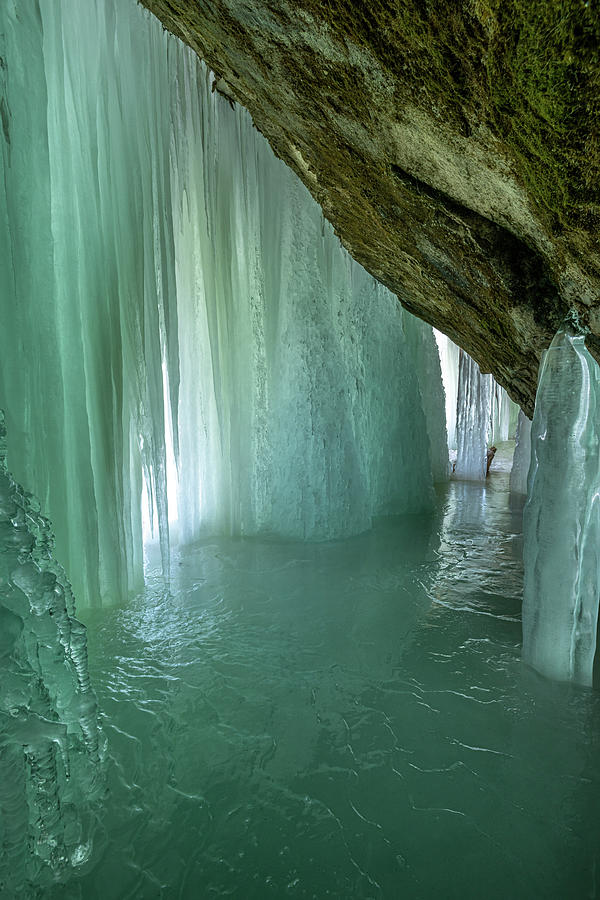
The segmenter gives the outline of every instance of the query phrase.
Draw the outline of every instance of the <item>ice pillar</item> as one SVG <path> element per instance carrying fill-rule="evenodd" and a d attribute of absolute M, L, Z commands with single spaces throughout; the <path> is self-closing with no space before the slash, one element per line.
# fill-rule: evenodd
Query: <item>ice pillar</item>
<path fill-rule="evenodd" d="M 541 673 L 554 679 L 591 685 L 596 641 L 600 579 L 600 406 L 600 369 L 585 347 L 584 337 L 560 330 L 542 360 L 531 435 L 531 463 L 528 498 L 524 512 L 524 546 L 523 659 Z"/>
<path fill-rule="evenodd" d="M 434 334 L 438 347 L 445 399 L 446 424 L 448 448 L 456 451 L 456 423 L 460 348 L 442 333 L 434 330 Z"/>
<path fill-rule="evenodd" d="M 531 456 L 531 422 L 525 415 L 522 410 L 519 410 L 516 434 L 516 440 L 510 479 L 510 489 L 512 493 L 527 495 L 527 482 Z"/>
<path fill-rule="evenodd" d="M 513 404 L 504 388 L 493 379 L 492 391 L 491 412 L 491 441 L 493 444 L 508 441 L 510 434 L 511 415 Z"/>
<path fill-rule="evenodd" d="M 486 454 L 491 421 L 491 407 L 493 380 L 491 375 L 482 374 L 476 362 L 461 349 L 459 361 L 458 397 L 457 406 L 457 457 L 455 471 L 456 477 L 468 480 L 485 480 L 487 467 Z"/>
<path fill-rule="evenodd" d="M 169 170 L 171 127 L 169 95 L 174 78 L 163 30 L 132 2 L 73 0 L 26 2 L 4 0 L 0 5 L 0 280 L 0 404 L 5 408 L 10 434 L 10 464 L 16 478 L 36 494 L 53 523 L 61 559 L 81 601 L 90 605 L 120 597 L 143 583 L 140 501 L 144 468 L 158 507 L 165 569 L 168 565 L 162 363 L 170 362 L 171 408 L 177 410 L 177 333 Z"/>

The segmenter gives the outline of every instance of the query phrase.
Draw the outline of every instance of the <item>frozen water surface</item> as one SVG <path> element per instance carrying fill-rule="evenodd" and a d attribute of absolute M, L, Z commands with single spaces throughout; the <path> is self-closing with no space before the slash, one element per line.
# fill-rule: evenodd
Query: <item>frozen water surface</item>
<path fill-rule="evenodd" d="M 172 593 L 167 596 L 158 586 L 119 608 L 88 611 L 91 675 L 104 713 L 111 763 L 102 838 L 86 875 L 56 896 L 95 898 L 301 897 L 314 898 L 557 898 L 594 896 L 599 840 L 600 769 L 598 759 L 600 700 L 591 690 L 547 682 L 520 662 L 521 506 L 511 506 L 502 446 L 486 485 L 454 481 L 439 492 L 438 514 L 380 520 L 372 532 L 344 541 L 312 545 L 225 539 L 211 540 L 182 553 L 175 560 Z"/>

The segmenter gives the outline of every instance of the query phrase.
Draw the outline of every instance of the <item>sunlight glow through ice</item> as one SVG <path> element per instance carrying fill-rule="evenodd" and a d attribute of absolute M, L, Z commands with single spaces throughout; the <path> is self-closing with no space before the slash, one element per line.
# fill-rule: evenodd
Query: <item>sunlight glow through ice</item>
<path fill-rule="evenodd" d="M 165 575 L 174 520 L 184 542 L 206 533 L 257 534 L 320 539 L 352 535 L 369 528 L 374 515 L 432 508 L 432 482 L 448 476 L 439 362 L 430 328 L 403 311 L 395 297 L 352 261 L 302 184 L 273 154 L 245 111 L 232 108 L 211 86 L 211 75 L 190 50 L 165 33 L 159 23 L 130 0 L 41 0 L 39 17 L 9 0 L 0 11 L 2 76 L 10 130 L 0 142 L 5 177 L 0 183 L 4 216 L 0 221 L 0 253 L 10 264 L 3 268 L 3 328 L 0 333 L 0 401 L 5 405 L 11 437 L 10 462 L 19 480 L 34 489 L 54 523 L 58 550 L 82 604 L 111 603 L 143 582 L 143 535 L 150 532 L 151 512 L 158 526 Z"/>

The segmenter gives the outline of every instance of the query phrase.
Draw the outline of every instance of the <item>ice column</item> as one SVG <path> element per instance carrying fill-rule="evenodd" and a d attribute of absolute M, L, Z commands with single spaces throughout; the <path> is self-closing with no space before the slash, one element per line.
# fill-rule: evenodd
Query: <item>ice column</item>
<path fill-rule="evenodd" d="M 486 457 L 487 445 L 490 432 L 493 380 L 491 375 L 483 375 L 474 361 L 462 350 L 460 351 L 457 411 L 457 458 L 455 471 L 456 477 L 468 480 L 484 480 L 486 476 Z"/>
<path fill-rule="evenodd" d="M 446 335 L 434 330 L 434 333 L 438 347 L 442 377 L 445 395 L 446 422 L 448 446 L 450 450 L 456 450 L 456 424 L 458 393 L 458 384 L 460 348 L 449 339 Z"/>
<path fill-rule="evenodd" d="M 600 369 L 585 347 L 584 337 L 560 330 L 542 360 L 531 435 L 531 463 L 528 498 L 524 511 L 524 545 L 523 658 L 541 673 L 554 679 L 591 685 L 596 639 L 600 582 Z"/>
<path fill-rule="evenodd" d="M 92 803 L 97 800 L 103 785 L 102 745 L 95 697 L 89 682 L 85 628 L 75 617 L 73 596 L 64 572 L 53 557 L 53 538 L 48 521 L 40 514 L 39 504 L 14 481 L 6 468 L 4 415 L 0 410 L 0 895 L 33 897 L 33 887 L 48 885 L 67 875 L 71 867 L 84 863 L 91 853 Z"/>
<path fill-rule="evenodd" d="M 491 443 L 495 444 L 509 440 L 512 409 L 514 405 L 510 399 L 505 389 L 493 379 L 492 391 L 491 414 Z"/>
<path fill-rule="evenodd" d="M 516 434 L 516 441 L 511 472 L 510 479 L 510 488 L 511 492 L 524 495 L 527 495 L 527 482 L 531 456 L 531 422 L 523 412 L 519 409 Z"/>

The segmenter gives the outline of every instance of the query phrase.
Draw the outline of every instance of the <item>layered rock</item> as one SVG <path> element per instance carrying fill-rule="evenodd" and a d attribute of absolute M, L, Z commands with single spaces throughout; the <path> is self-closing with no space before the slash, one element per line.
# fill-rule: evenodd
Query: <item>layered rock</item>
<path fill-rule="evenodd" d="M 589 331 L 588 347 L 598 357 L 600 346 L 600 248 L 599 244 L 600 76 L 597 49 L 600 37 L 600 20 L 587 0 L 550 4 L 540 0 L 494 0 L 360 3 L 347 0 L 144 0 L 144 4 L 204 59 L 216 74 L 215 87 L 227 101 L 245 105 L 277 154 L 298 173 L 353 256 L 399 297 L 404 306 L 450 336 L 496 378 L 531 416 L 540 354 L 570 310 Z"/>

